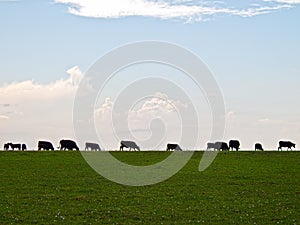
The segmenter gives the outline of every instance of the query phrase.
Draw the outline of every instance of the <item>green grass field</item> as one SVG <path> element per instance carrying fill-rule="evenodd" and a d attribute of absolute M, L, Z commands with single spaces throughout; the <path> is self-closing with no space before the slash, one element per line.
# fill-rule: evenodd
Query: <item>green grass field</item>
<path fill-rule="evenodd" d="M 198 151 L 185 167 L 178 173 L 167 181 L 155 185 L 143 187 L 133 187 L 120 185 L 105 179 L 92 170 L 84 160 L 79 152 L 0 152 L 0 224 L 126 224 L 300 224 L 300 152 L 221 152 L 210 167 L 203 172 L 198 172 L 198 167 L 202 153 Z M 115 152 L 115 156 L 123 161 L 138 165 L 148 164 L 159 161 L 168 156 L 168 152 Z"/>

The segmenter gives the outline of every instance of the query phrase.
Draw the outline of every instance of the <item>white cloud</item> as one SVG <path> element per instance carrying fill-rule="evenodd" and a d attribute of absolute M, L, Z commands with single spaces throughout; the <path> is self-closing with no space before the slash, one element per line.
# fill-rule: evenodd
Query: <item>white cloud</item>
<path fill-rule="evenodd" d="M 249 17 L 272 12 L 284 8 L 289 8 L 291 4 L 299 3 L 299 0 L 277 0 L 273 2 L 266 3 L 266 1 L 258 1 L 259 4 L 245 6 L 247 7 L 240 9 L 229 6 L 225 6 L 225 3 L 221 2 L 215 2 L 187 0 L 176 0 L 178 1 L 162 0 L 157 1 L 151 0 L 111 0 L 107 1 L 103 0 L 56 0 L 54 2 L 68 5 L 68 9 L 69 13 L 80 16 L 96 18 L 119 18 L 133 16 L 138 16 L 151 17 L 163 19 L 183 19 L 189 22 L 202 20 L 209 16 L 218 14 L 225 15 L 235 15 L 243 17 Z"/>
<path fill-rule="evenodd" d="M 70 76 L 71 81 L 74 86 L 78 86 L 83 77 L 83 74 L 81 70 L 78 66 L 75 66 L 66 71 Z"/>
<path fill-rule="evenodd" d="M 186 108 L 187 106 L 179 101 L 171 98 L 165 94 L 157 92 L 153 95 L 141 100 L 133 106 L 128 112 L 124 112 L 121 114 L 114 112 L 115 102 L 108 98 L 105 99 L 95 111 L 95 123 L 99 137 L 106 148 L 110 148 L 114 149 L 120 140 L 123 139 L 133 138 L 145 148 L 150 149 L 157 147 L 157 149 L 164 149 L 166 144 L 163 140 L 180 140 L 181 132 L 181 119 L 179 113 L 176 111 L 180 108 Z"/>
<path fill-rule="evenodd" d="M 266 2 L 276 2 L 280 3 L 293 4 L 300 4 L 300 0 L 263 0 Z"/>
<path fill-rule="evenodd" d="M 104 102 L 101 106 L 102 107 L 97 108 L 95 111 L 95 116 L 98 117 L 102 118 L 103 119 L 108 119 L 112 112 L 113 103 L 110 98 L 106 98 Z"/>
<path fill-rule="evenodd" d="M 13 141 L 15 139 L 25 142 L 32 148 L 36 148 L 36 141 L 40 138 L 53 140 L 55 145 L 59 138 L 68 138 L 73 136 L 72 116 L 73 102 L 79 80 L 82 75 L 78 67 L 74 67 L 67 71 L 70 77 L 46 84 L 41 84 L 31 80 L 16 82 L 6 85 L 0 87 L 0 120 L 5 121 L 5 127 L 2 127 L 2 134 L 0 131 L 0 142 L 5 142 L 9 140 Z"/>

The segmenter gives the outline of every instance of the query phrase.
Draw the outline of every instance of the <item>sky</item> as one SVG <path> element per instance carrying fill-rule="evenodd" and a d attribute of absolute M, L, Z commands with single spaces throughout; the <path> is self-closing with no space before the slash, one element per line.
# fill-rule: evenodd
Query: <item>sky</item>
<path fill-rule="evenodd" d="M 197 55 L 207 66 L 212 73 L 223 95 L 226 112 L 226 126 L 222 140 L 240 139 L 242 149 L 252 149 L 256 142 L 261 142 L 266 149 L 277 149 L 279 140 L 290 140 L 300 145 L 300 106 L 298 98 L 300 91 L 300 4 L 299 0 L 196 1 L 192 0 L 112 0 L 108 1 L 82 0 L 43 0 L 39 1 L 21 0 L 0 0 L 0 125 L 0 146 L 7 142 L 25 143 L 32 149 L 36 149 L 38 140 L 50 140 L 56 147 L 61 138 L 80 139 L 75 136 L 73 124 L 73 104 L 79 84 L 91 66 L 101 57 L 113 49 L 131 43 L 152 40 L 167 42 L 180 46 Z M 204 94 L 195 88 L 182 72 L 162 65 L 147 64 L 130 67 L 118 72 L 107 86 L 95 104 L 95 124 L 100 139 L 88 140 L 98 142 L 103 149 L 117 149 L 121 139 L 133 139 L 144 149 L 158 148 L 163 150 L 167 142 L 181 143 L 182 131 L 192 138 L 195 127 L 199 128 L 199 138 L 196 145 L 192 147 L 185 143 L 183 149 L 204 149 L 208 141 L 220 141 L 210 139 L 211 125 L 211 113 Z M 136 85 L 136 92 L 128 91 L 130 84 L 138 79 L 145 79 L 149 76 L 164 79 L 170 83 L 168 87 L 153 88 L 153 93 L 145 98 L 139 99 L 120 109 L 127 115 L 126 126 L 122 127 L 117 119 L 112 116 L 116 104 L 126 91 L 133 95 L 142 89 Z M 181 110 L 192 113 L 190 105 L 194 105 L 198 118 L 198 123 L 188 129 L 182 129 L 182 121 L 178 113 Z M 179 86 L 186 95 L 177 93 L 173 87 Z M 79 141 L 80 148 L 84 145 L 83 141 Z"/>

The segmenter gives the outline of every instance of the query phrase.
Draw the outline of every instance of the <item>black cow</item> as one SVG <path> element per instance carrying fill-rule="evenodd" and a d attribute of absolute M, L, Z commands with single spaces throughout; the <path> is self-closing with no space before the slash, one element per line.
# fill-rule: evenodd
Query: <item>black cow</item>
<path fill-rule="evenodd" d="M 255 151 L 258 150 L 264 151 L 263 146 L 262 148 L 262 144 L 258 143 L 256 143 L 255 146 Z"/>
<path fill-rule="evenodd" d="M 218 150 L 227 151 L 229 150 L 229 148 L 227 144 L 228 143 L 222 142 L 216 142 L 214 145 L 214 149 Z"/>
<path fill-rule="evenodd" d="M 22 148 L 21 146 L 22 150 L 23 151 L 27 150 L 27 148 L 26 144 L 22 144 Z"/>
<path fill-rule="evenodd" d="M 74 150 L 74 149 L 78 151 L 79 149 L 79 148 L 75 142 L 71 140 L 61 140 L 60 143 L 60 150 Z"/>
<path fill-rule="evenodd" d="M 120 151 L 123 151 L 124 147 L 127 148 L 129 148 L 129 150 L 134 149 L 135 151 L 135 149 L 139 151 L 140 151 L 140 148 L 135 142 L 131 141 L 121 141 L 120 146 Z"/>
<path fill-rule="evenodd" d="M 101 149 L 99 145 L 100 144 L 92 143 L 88 143 L 88 141 L 85 145 L 85 150 L 89 150 L 89 148 L 92 152 L 93 150 L 96 151 L 101 151 Z"/>
<path fill-rule="evenodd" d="M 21 144 L 17 144 L 9 143 L 9 145 L 12 149 L 13 150 L 17 149 L 20 150 L 21 150 Z"/>
<path fill-rule="evenodd" d="M 167 146 L 166 151 L 175 150 L 182 151 L 181 147 L 177 144 L 172 144 L 168 143 Z"/>
<path fill-rule="evenodd" d="M 39 152 L 41 150 L 51 150 L 53 151 L 54 149 L 53 144 L 51 142 L 45 141 L 39 141 L 38 144 L 38 148 Z"/>
<path fill-rule="evenodd" d="M 230 140 L 229 143 L 229 148 L 233 150 L 236 149 L 236 151 L 238 151 L 240 147 L 240 142 L 237 140 Z"/>
<path fill-rule="evenodd" d="M 296 145 L 295 144 L 289 141 L 279 141 L 279 143 L 278 152 L 280 149 L 281 151 L 283 147 L 286 147 L 288 151 L 288 149 L 289 149 L 293 150 L 292 149 L 293 146 L 295 149 Z"/>
<path fill-rule="evenodd" d="M 4 150 L 7 151 L 9 150 L 10 144 L 11 143 L 7 143 L 5 144 L 4 145 Z"/>

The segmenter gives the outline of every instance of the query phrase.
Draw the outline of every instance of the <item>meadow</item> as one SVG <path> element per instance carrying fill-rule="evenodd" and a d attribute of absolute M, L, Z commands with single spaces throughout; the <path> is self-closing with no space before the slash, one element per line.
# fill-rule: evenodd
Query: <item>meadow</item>
<path fill-rule="evenodd" d="M 92 170 L 84 160 L 79 152 L 0 152 L 0 224 L 300 224 L 300 152 L 220 152 L 210 167 L 202 173 L 197 170 L 203 152 L 196 152 L 186 166 L 174 176 L 164 182 L 152 186 L 138 187 L 126 186 L 114 183 L 102 177 Z M 134 165 L 148 165 L 167 157 L 169 152 L 112 152 L 116 158 Z"/>

